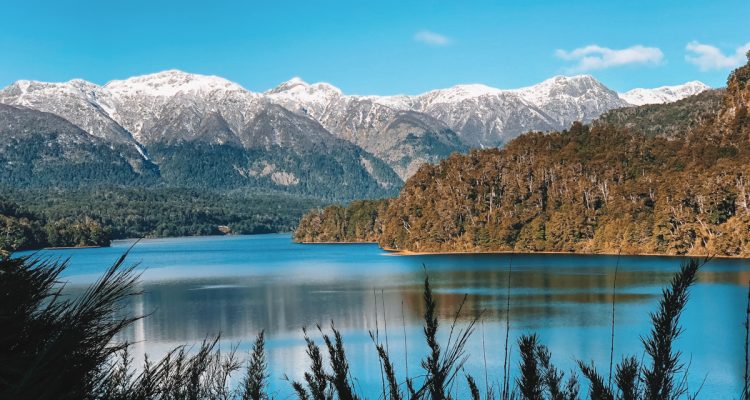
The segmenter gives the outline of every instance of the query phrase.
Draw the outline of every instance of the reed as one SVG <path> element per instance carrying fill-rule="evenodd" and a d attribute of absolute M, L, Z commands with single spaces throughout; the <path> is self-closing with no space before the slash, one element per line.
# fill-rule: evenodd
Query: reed
<path fill-rule="evenodd" d="M 622 400 L 636 400 L 638 397 L 638 382 L 640 366 L 636 357 L 633 356 L 625 358 L 617 365 L 615 375 L 615 380 L 620 392 L 618 398 Z"/>
<path fill-rule="evenodd" d="M 504 350 L 503 378 L 501 394 L 501 400 L 508 400 L 510 395 L 509 390 L 510 375 L 509 370 L 510 367 L 509 362 L 510 358 L 509 347 L 510 325 L 510 304 L 512 269 L 512 263 L 513 259 L 511 255 L 509 260 L 507 272 L 506 304 L 505 316 L 506 318 L 505 341 Z"/>
<path fill-rule="evenodd" d="M 589 380 L 590 384 L 589 392 L 591 400 L 613 400 L 614 398 L 611 390 L 608 385 L 604 382 L 604 378 L 598 373 L 593 363 L 587 364 L 581 361 L 577 361 L 582 374 Z"/>
<path fill-rule="evenodd" d="M 682 264 L 680 271 L 673 278 L 669 287 L 663 290 L 662 295 L 657 312 L 651 314 L 652 328 L 649 336 L 642 340 L 646 353 L 651 357 L 651 365 L 644 368 L 643 377 L 645 386 L 644 398 L 648 400 L 671 399 L 684 394 L 686 388 L 675 385 L 675 376 L 683 367 L 680 361 L 680 352 L 673 350 L 673 344 L 682 331 L 679 322 L 679 318 L 687 303 L 689 296 L 689 288 L 694 284 L 698 270 L 706 261 L 702 262 L 692 259 Z"/>
<path fill-rule="evenodd" d="M 519 388 L 522 399 L 527 400 L 541 400 L 543 393 L 543 383 L 541 373 L 539 370 L 537 355 L 537 336 L 534 334 L 530 335 L 524 335 L 519 338 L 518 342 L 521 360 L 519 368 L 520 372 L 520 376 L 517 380 L 517 385 Z"/>
<path fill-rule="evenodd" d="M 402 400 L 403 398 L 399 384 L 395 375 L 393 364 L 390 359 L 389 353 L 383 345 L 376 342 L 375 337 L 370 333 L 371 338 L 376 345 L 376 349 L 383 365 L 388 385 L 388 399 L 393 400 Z"/>
<path fill-rule="evenodd" d="M 244 391 L 242 396 L 242 400 L 262 400 L 268 397 L 265 395 L 266 382 L 268 375 L 267 370 L 268 366 L 265 351 L 265 341 L 264 330 L 258 334 L 251 351 L 250 360 L 247 367 L 247 372 L 243 381 Z"/>

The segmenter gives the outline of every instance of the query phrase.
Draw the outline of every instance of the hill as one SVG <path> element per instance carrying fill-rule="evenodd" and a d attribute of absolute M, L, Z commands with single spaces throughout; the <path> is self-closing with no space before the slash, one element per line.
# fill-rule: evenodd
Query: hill
<path fill-rule="evenodd" d="M 525 134 L 511 142 L 504 149 L 476 150 L 466 155 L 454 155 L 435 166 L 425 165 L 407 181 L 399 196 L 383 203 L 368 234 L 387 249 L 422 252 L 479 251 L 551 251 L 605 253 L 711 254 L 750 257 L 750 207 L 747 183 L 750 179 L 750 63 L 732 73 L 718 110 L 694 127 L 681 120 L 672 128 L 671 112 L 644 114 L 663 116 L 663 134 L 598 122 L 590 127 L 577 123 L 563 132 Z M 327 236 L 328 232 L 316 231 L 315 226 L 326 227 L 337 226 L 324 221 L 316 225 L 311 223 L 317 217 L 314 211 L 302 219 L 294 238 L 304 241 Z M 703 115 L 701 110 L 688 115 Z M 354 215 L 354 208 L 345 214 Z"/>

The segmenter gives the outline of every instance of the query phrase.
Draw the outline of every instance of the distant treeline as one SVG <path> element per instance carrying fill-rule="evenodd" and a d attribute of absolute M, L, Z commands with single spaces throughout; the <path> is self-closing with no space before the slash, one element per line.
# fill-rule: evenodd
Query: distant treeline
<path fill-rule="evenodd" d="M 703 254 L 750 256 L 750 83 L 749 64 L 733 72 L 717 111 L 715 92 L 684 102 L 660 106 L 648 106 L 651 111 L 618 112 L 590 127 L 577 123 L 566 131 L 547 134 L 528 133 L 512 141 L 502 149 L 475 150 L 466 155 L 455 154 L 437 165 L 425 165 L 407 181 L 397 198 L 374 204 L 356 202 L 346 209 L 314 210 L 303 218 L 295 235 L 298 241 L 377 240 L 383 248 L 416 251 L 545 251 L 613 253 Z M 644 131 L 637 122 L 640 114 L 660 119 L 660 133 Z M 685 112 L 686 104 L 703 104 L 707 111 Z M 359 218 L 364 209 L 370 220 Z"/>
<path fill-rule="evenodd" d="M 194 189 L 103 187 L 93 189 L 7 189 L 3 191 L 5 198 L 0 214 L 4 229 L 0 247 L 6 251 L 54 246 L 73 246 L 108 245 L 110 239 L 142 237 L 162 237 L 224 234 L 229 233 L 248 234 L 292 231 L 305 211 L 320 205 L 319 200 L 296 197 L 288 194 L 223 193 Z"/>
<path fill-rule="evenodd" d="M 22 208 L 17 204 L 5 198 L 0 197 L 0 257 L 7 255 L 11 251 L 45 247 L 94 246 L 108 246 L 110 242 L 109 230 L 99 222 L 87 216 L 61 218 L 57 219 L 47 219 Z"/>

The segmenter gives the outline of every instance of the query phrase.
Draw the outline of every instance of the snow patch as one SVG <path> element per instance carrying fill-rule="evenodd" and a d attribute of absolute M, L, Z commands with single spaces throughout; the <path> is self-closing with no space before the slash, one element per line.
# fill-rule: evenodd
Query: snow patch
<path fill-rule="evenodd" d="M 651 89 L 641 88 L 636 88 L 624 93 L 619 93 L 620 98 L 633 105 L 660 104 L 674 102 L 710 89 L 709 86 L 699 81 L 692 81 L 679 85 L 667 86 L 663 86 Z"/>

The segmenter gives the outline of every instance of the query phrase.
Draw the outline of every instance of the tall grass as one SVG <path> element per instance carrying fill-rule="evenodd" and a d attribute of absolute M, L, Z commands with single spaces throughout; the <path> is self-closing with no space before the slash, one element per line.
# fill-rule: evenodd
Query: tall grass
<path fill-rule="evenodd" d="M 127 343 L 115 343 L 113 337 L 138 318 L 116 318 L 124 299 L 137 293 L 134 289 L 138 276 L 131 267 L 124 267 L 124 254 L 99 280 L 74 301 L 60 295 L 59 275 L 68 265 L 64 262 L 24 258 L 0 260 L 0 399 L 232 399 L 255 400 L 274 398 L 268 389 L 269 365 L 266 355 L 264 331 L 259 333 L 247 357 L 239 357 L 235 346 L 225 353 L 218 347 L 219 337 L 209 338 L 195 348 L 178 347 L 156 362 L 146 358 L 141 368 L 134 368 Z M 681 332 L 679 320 L 702 262 L 692 260 L 685 263 L 662 293 L 658 308 L 651 316 L 652 329 L 642 340 L 647 360 L 639 362 L 635 356 L 623 357 L 606 379 L 592 363 L 578 361 L 578 371 L 587 381 L 586 392 L 581 394 L 577 371 L 564 372 L 553 365 L 551 353 L 534 334 L 520 336 L 518 341 L 519 361 L 511 389 L 508 348 L 504 357 L 502 379 L 495 388 L 485 375 L 484 399 L 491 400 L 496 392 L 500 399 L 559 400 L 588 399 L 663 399 L 692 398 L 679 374 L 688 372 L 673 344 Z M 462 369 L 467 359 L 466 347 L 480 317 L 471 318 L 467 323 L 459 323 L 466 297 L 456 311 L 445 332 L 448 339 L 441 343 L 441 324 L 429 277 L 425 276 L 422 299 L 424 304 L 423 333 L 428 351 L 421 363 L 422 371 L 411 377 L 405 367 L 395 363 L 387 342 L 381 344 L 378 331 L 370 333 L 383 373 L 383 391 L 380 398 L 395 400 L 449 400 L 462 398 L 481 399 L 482 395 L 475 379 Z M 309 364 L 301 381 L 288 381 L 299 400 L 357 400 L 364 397 L 355 387 L 341 334 L 332 322 L 327 330 L 317 326 L 324 348 L 303 328 L 303 332 Z M 747 378 L 741 396 L 747 398 Z"/>

